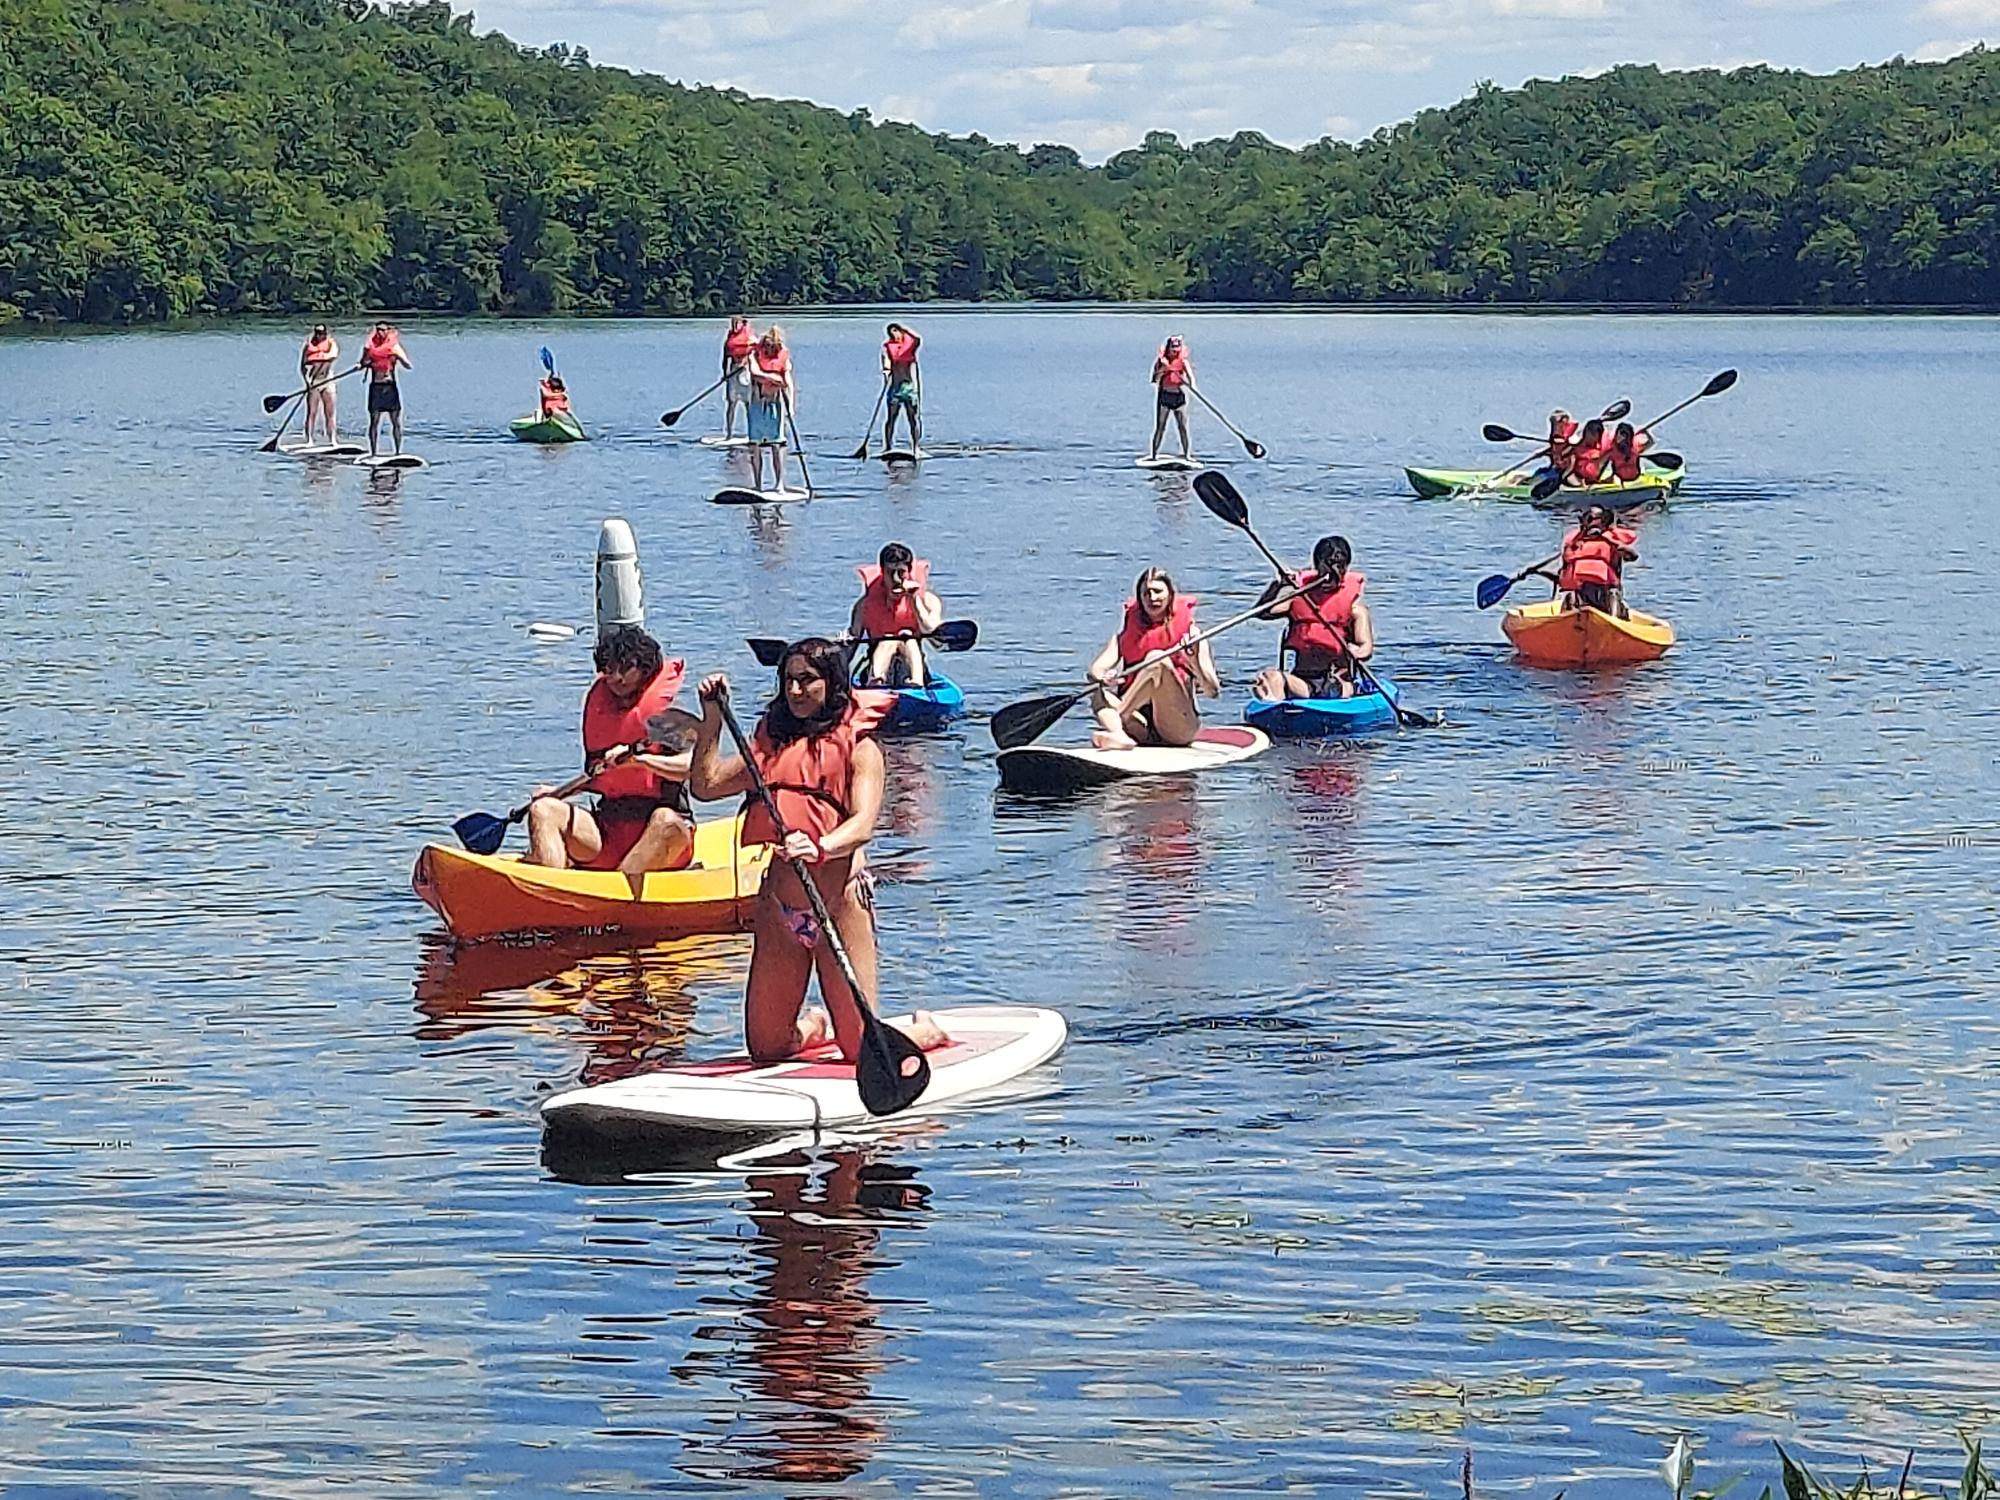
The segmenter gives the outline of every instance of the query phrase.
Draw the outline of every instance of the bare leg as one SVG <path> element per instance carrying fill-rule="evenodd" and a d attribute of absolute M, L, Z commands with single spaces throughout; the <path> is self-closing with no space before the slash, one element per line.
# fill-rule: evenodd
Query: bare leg
<path fill-rule="evenodd" d="M 650 816 L 644 833 L 619 862 L 618 872 L 630 876 L 641 875 L 649 871 L 677 869 L 692 840 L 692 828 L 688 820 L 669 808 L 656 808 Z"/>
<path fill-rule="evenodd" d="M 1176 409 L 1173 413 L 1177 427 L 1182 458 L 1191 457 L 1191 446 L 1188 420 L 1185 406 Z"/>
<path fill-rule="evenodd" d="M 871 643 L 866 670 L 866 679 L 872 683 L 886 683 L 889 679 L 889 675 L 895 656 L 898 643 L 893 641 L 878 641 Z"/>
<path fill-rule="evenodd" d="M 1100 750 L 1127 750 L 1136 748 L 1137 741 L 1125 730 L 1123 708 L 1124 700 L 1101 685 L 1094 693 L 1092 699 L 1092 712 L 1097 726 L 1093 736 L 1093 745 Z"/>
<path fill-rule="evenodd" d="M 398 409 L 390 413 L 390 418 L 395 449 L 396 454 L 401 455 L 403 444 L 403 416 L 401 410 Z"/>
<path fill-rule="evenodd" d="M 844 861 L 815 868 L 814 873 L 867 1004 L 873 1009 L 877 994 L 877 947 L 872 914 L 857 896 L 846 877 L 850 868 Z M 851 1061 L 860 1055 L 861 1017 L 829 944 L 824 940 L 814 954 L 821 993 L 831 1015 L 843 1057 Z"/>
<path fill-rule="evenodd" d="M 377 455 L 378 449 L 379 431 L 383 413 L 371 411 L 369 423 L 369 452 L 371 457 Z"/>
<path fill-rule="evenodd" d="M 785 445 L 781 441 L 771 446 L 771 453 L 773 469 L 773 491 L 782 491 L 785 487 L 785 465 L 784 461 Z"/>
<path fill-rule="evenodd" d="M 1156 423 L 1149 451 L 1149 457 L 1157 457 L 1161 440 L 1164 434 L 1169 414 L 1168 408 L 1159 404 L 1156 408 Z"/>
<path fill-rule="evenodd" d="M 1136 740 L 1143 734 L 1154 743 L 1171 746 L 1184 746 L 1193 742 L 1201 727 L 1199 714 L 1189 686 L 1163 661 L 1142 671 L 1123 695 L 1122 728 L 1128 737 Z M 1150 732 L 1141 710 L 1150 710 L 1151 728 Z"/>
<path fill-rule="evenodd" d="M 904 668 L 904 679 L 909 685 L 920 687 L 927 685 L 927 676 L 923 654 L 920 643 L 914 639 L 894 643 Z"/>
<path fill-rule="evenodd" d="M 812 970 L 812 955 L 797 942 L 781 910 L 772 886 L 779 876 L 775 867 L 768 875 L 753 918 L 753 949 L 746 987 L 744 1017 L 746 1049 L 755 1061 L 769 1063 L 795 1055 L 812 1032 L 801 1024 L 800 1010 Z"/>
<path fill-rule="evenodd" d="M 592 813 L 566 802 L 550 797 L 537 797 L 530 805 L 527 821 L 529 846 L 526 863 L 558 869 L 589 863 L 602 851 L 602 833 Z"/>
<path fill-rule="evenodd" d="M 764 446 L 760 444 L 753 444 L 749 449 L 753 481 L 752 489 L 758 491 L 763 490 Z"/>

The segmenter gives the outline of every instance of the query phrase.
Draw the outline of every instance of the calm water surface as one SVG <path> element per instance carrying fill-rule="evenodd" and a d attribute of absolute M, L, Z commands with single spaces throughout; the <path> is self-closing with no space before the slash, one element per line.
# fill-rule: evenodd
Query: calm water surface
<path fill-rule="evenodd" d="M 1918 1446 L 1934 1483 L 2000 1391 L 1995 953 L 1995 533 L 1982 494 L 1920 477 L 1931 436 L 2000 405 L 1993 322 L 1240 315 L 1135 310 L 923 314 L 933 462 L 911 477 L 848 461 L 873 397 L 878 316 L 790 317 L 819 503 L 771 516 L 708 506 L 731 461 L 694 443 L 716 409 L 657 425 L 711 376 L 716 325 L 411 324 L 410 441 L 434 466 L 396 481 L 257 455 L 259 394 L 289 388 L 296 329 L 22 338 L 0 343 L 7 768 L 1 932 L 9 1085 L 0 1102 L 0 1480 L 10 1494 L 809 1494 L 1454 1493 L 1466 1450 L 1484 1493 L 1632 1494 L 1677 1431 L 1696 1433 L 1710 1485 L 1795 1440 L 1839 1469 Z M 745 943 L 451 950 L 406 884 L 414 853 L 467 809 L 502 809 L 571 766 L 589 642 L 531 643 L 528 620 L 587 622 L 597 522 L 629 517 L 644 549 L 650 623 L 677 653 L 761 685 L 741 637 L 838 626 L 860 563 L 893 536 L 931 557 L 950 611 L 980 620 L 982 645 L 952 666 L 981 712 L 1077 673 L 1149 561 L 1222 613 L 1262 585 L 1262 559 L 1175 481 L 1131 469 L 1149 419 L 1148 356 L 1169 321 L 1187 330 L 1205 386 L 1273 455 L 1255 466 L 1203 415 L 1198 445 L 1229 464 L 1268 540 L 1295 557 L 1328 529 L 1353 539 L 1394 677 L 1449 728 L 1279 751 L 1235 773 L 1039 807 L 998 798 L 984 724 L 892 750 L 892 808 L 879 843 L 888 1002 L 1037 1001 L 1068 1015 L 1074 1044 L 1029 1096 L 875 1140 L 719 1169 L 638 1175 L 543 1159 L 535 1106 L 546 1091 L 733 1044 Z M 1685 503 L 1643 523 L 1631 596 L 1681 629 L 1667 660 L 1624 676 L 1579 678 L 1513 666 L 1472 585 L 1552 551 L 1560 523 L 1528 508 L 1409 499 L 1398 466 L 1481 461 L 1480 422 L 1533 425 L 1552 403 L 1662 411 L 1727 365 L 1743 382 L 1661 430 L 1693 465 Z M 598 441 L 553 451 L 507 441 L 549 341 Z M 1230 713 L 1274 642 L 1261 628 L 1221 642 Z"/>

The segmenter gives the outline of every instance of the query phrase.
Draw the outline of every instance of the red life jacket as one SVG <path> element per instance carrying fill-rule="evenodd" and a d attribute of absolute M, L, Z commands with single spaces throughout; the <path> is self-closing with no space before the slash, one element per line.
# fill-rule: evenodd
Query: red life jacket
<path fill-rule="evenodd" d="M 637 744 L 651 739 L 645 722 L 672 705 L 685 676 L 685 663 L 671 658 L 628 706 L 616 703 L 602 677 L 593 683 L 583 703 L 582 738 L 586 764 L 614 746 Z M 605 798 L 637 798 L 686 807 L 685 783 L 670 780 L 643 766 L 621 763 L 597 774 L 590 789 Z"/>
<path fill-rule="evenodd" d="M 1572 470 L 1575 477 L 1584 484 L 1595 484 L 1601 480 L 1609 455 L 1609 442 L 1604 440 L 1599 446 L 1587 448 L 1579 447 L 1572 450 L 1573 465 Z"/>
<path fill-rule="evenodd" d="M 311 365 L 321 365 L 330 363 L 336 356 L 336 343 L 330 334 L 323 340 L 309 337 L 302 350 L 302 362 Z"/>
<path fill-rule="evenodd" d="M 1152 656 L 1178 645 L 1192 632 L 1196 597 L 1176 593 L 1166 621 L 1160 624 L 1147 624 L 1136 599 L 1127 601 L 1122 627 L 1116 639 L 1121 662 L 1129 668 Z M 1191 669 L 1183 658 L 1170 658 L 1170 667 L 1185 681 L 1191 677 Z M 1129 674 L 1121 685 L 1121 692 L 1133 679 Z"/>
<path fill-rule="evenodd" d="M 879 563 L 857 566 L 857 572 L 865 586 L 860 621 L 864 634 L 877 639 L 896 634 L 917 632 L 919 625 L 916 615 L 914 592 L 900 595 L 891 602 Z M 927 586 L 930 563 L 924 559 L 915 559 L 908 575 L 918 591 Z"/>
<path fill-rule="evenodd" d="M 397 356 L 402 353 L 399 338 L 392 333 L 385 341 L 372 334 L 360 354 L 360 363 L 375 375 L 393 378 Z"/>
<path fill-rule="evenodd" d="M 547 380 L 543 380 L 540 385 L 541 407 L 544 416 L 557 412 L 567 413 L 572 409 L 566 391 L 553 389 Z"/>
<path fill-rule="evenodd" d="M 1569 420 L 1552 429 L 1549 441 L 1549 452 L 1551 460 L 1558 468 L 1568 469 L 1574 454 L 1574 440 L 1580 428 L 1574 420 Z"/>
<path fill-rule="evenodd" d="M 1630 529 L 1613 525 L 1598 537 L 1584 537 L 1579 529 L 1570 531 L 1563 541 L 1558 588 L 1565 592 L 1575 592 L 1585 586 L 1614 588 L 1621 585 L 1623 560 L 1619 551 L 1637 538 Z"/>
<path fill-rule="evenodd" d="M 1187 360 L 1185 348 L 1170 356 L 1163 349 L 1156 361 L 1156 380 L 1161 388 L 1167 390 L 1178 390 L 1185 384 L 1187 377 Z"/>
<path fill-rule="evenodd" d="M 725 336 L 723 343 L 723 352 L 725 359 L 736 364 L 748 358 L 757 341 L 757 336 L 747 323 L 740 328 L 732 328 Z"/>
<path fill-rule="evenodd" d="M 767 400 L 776 398 L 782 391 L 792 366 L 789 349 L 781 348 L 776 352 L 776 363 L 768 363 L 768 352 L 761 343 L 753 348 L 750 360 L 750 371 L 753 383 L 760 397 Z"/>
<path fill-rule="evenodd" d="M 902 339 L 885 341 L 883 348 L 893 376 L 898 379 L 907 379 L 910 368 L 916 358 L 921 341 L 917 336 L 906 333 Z"/>
<path fill-rule="evenodd" d="M 828 731 L 778 746 L 771 741 L 765 721 L 760 719 L 751 739 L 751 750 L 788 830 L 808 833 L 817 843 L 849 817 L 853 747 L 879 724 L 895 701 L 894 693 L 857 690 L 845 716 Z M 762 801 L 753 790 L 746 794 L 742 844 L 779 844 L 783 842 Z"/>
<path fill-rule="evenodd" d="M 1287 607 L 1288 622 L 1283 639 L 1283 648 L 1302 656 L 1344 659 L 1351 639 L 1354 611 L 1365 585 L 1365 575 L 1349 569 L 1337 586 L 1316 588 L 1292 599 Z M 1305 585 L 1318 575 L 1309 570 L 1294 574 L 1294 584 Z"/>
<path fill-rule="evenodd" d="M 1615 476 L 1620 480 L 1629 481 L 1637 479 L 1641 472 L 1641 456 L 1647 444 L 1643 436 L 1635 435 L 1633 446 L 1628 449 L 1622 448 L 1614 440 L 1607 452 L 1608 462 Z"/>

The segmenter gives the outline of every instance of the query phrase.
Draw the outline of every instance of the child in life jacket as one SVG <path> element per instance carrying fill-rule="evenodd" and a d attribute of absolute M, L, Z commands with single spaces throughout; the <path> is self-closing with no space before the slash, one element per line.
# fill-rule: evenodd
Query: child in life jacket
<path fill-rule="evenodd" d="M 1314 546 L 1312 570 L 1276 580 L 1266 589 L 1267 600 L 1288 589 L 1310 584 L 1306 592 L 1266 610 L 1266 618 L 1287 620 L 1281 649 L 1292 654 L 1292 669 L 1268 668 L 1258 675 L 1252 693 L 1263 702 L 1292 698 L 1341 698 L 1353 696 L 1355 664 L 1373 657 L 1375 645 L 1370 614 L 1361 598 L 1366 576 L 1351 569 L 1351 545 L 1338 535 L 1321 538 Z"/>
<path fill-rule="evenodd" d="M 864 589 L 851 611 L 847 639 L 863 646 L 865 652 L 854 680 L 857 685 L 924 687 L 928 681 L 921 636 L 937 630 L 944 620 L 941 599 L 928 588 L 929 562 L 915 557 L 907 546 L 894 541 L 881 548 L 876 565 L 857 567 Z"/>
<path fill-rule="evenodd" d="M 1578 527 L 1565 535 L 1561 552 L 1561 567 L 1556 584 L 1567 608 L 1589 607 L 1622 619 L 1630 617 L 1622 594 L 1622 566 L 1638 558 L 1633 546 L 1637 535 L 1628 528 L 1617 525 L 1612 511 L 1604 505 L 1592 505 L 1583 512 Z"/>

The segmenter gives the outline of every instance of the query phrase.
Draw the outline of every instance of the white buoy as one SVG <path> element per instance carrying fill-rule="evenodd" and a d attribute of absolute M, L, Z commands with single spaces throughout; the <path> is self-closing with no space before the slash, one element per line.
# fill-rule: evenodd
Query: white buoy
<path fill-rule="evenodd" d="M 599 635 L 617 626 L 644 626 L 642 582 L 636 540 L 629 524 L 621 518 L 611 517 L 602 522 L 596 552 L 596 621 Z"/>

